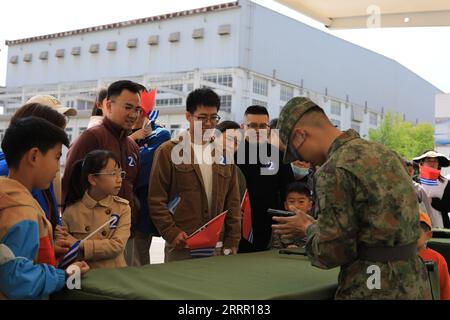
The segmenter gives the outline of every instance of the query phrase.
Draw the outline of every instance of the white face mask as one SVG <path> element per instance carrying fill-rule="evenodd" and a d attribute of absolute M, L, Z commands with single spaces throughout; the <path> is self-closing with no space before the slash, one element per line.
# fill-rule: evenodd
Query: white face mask
<path fill-rule="evenodd" d="M 301 168 L 297 166 L 292 163 L 291 162 L 291 166 L 294 174 L 295 179 L 298 180 L 303 178 L 309 174 L 309 169 L 307 168 Z"/>

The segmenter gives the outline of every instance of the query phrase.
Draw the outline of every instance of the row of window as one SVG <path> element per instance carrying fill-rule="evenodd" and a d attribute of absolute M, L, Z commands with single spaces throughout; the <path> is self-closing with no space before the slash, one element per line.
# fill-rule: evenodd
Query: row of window
<path fill-rule="evenodd" d="M 157 107 L 158 106 L 181 106 L 182 104 L 182 98 L 166 98 L 162 99 L 156 99 L 155 103 Z"/>
<path fill-rule="evenodd" d="M 222 36 L 231 34 L 231 24 L 223 24 L 218 27 L 217 34 Z M 193 31 L 192 36 L 193 39 L 203 39 L 205 33 L 204 28 L 198 28 Z M 181 32 L 174 32 L 169 34 L 168 41 L 172 43 L 179 42 L 181 38 Z M 152 35 L 147 39 L 147 44 L 151 46 L 155 46 L 159 44 L 160 40 L 158 35 Z M 138 46 L 138 38 L 132 38 L 127 40 L 126 47 L 130 49 L 137 48 Z M 116 51 L 118 47 L 118 41 L 109 41 L 106 46 L 106 51 Z M 94 43 L 89 46 L 89 53 L 94 54 L 98 53 L 100 50 L 100 44 Z M 64 58 L 67 50 L 62 48 L 55 51 L 55 57 L 59 59 Z M 81 46 L 74 46 L 70 52 L 72 56 L 81 56 Z M 40 60 L 48 60 L 49 56 L 49 51 L 42 51 L 38 56 Z M 33 58 L 33 53 L 26 53 L 23 57 L 23 62 L 32 62 Z M 12 55 L 8 61 L 12 64 L 17 64 L 19 61 L 19 55 Z"/>
<path fill-rule="evenodd" d="M 333 115 L 341 116 L 342 112 L 342 107 L 340 102 L 335 100 L 331 100 L 330 109 L 330 113 Z M 369 112 L 369 124 L 375 126 L 379 125 L 378 124 L 378 114 L 374 112 Z M 356 110 L 352 110 L 352 116 L 353 120 L 356 120 L 360 122 L 362 121 L 361 117 L 356 117 L 355 113 L 357 113 Z M 361 111 L 363 110 L 358 110 Z"/>
<path fill-rule="evenodd" d="M 207 74 L 203 75 L 203 80 L 206 81 L 215 83 L 221 85 L 229 87 L 231 87 L 233 86 L 233 82 L 232 75 L 230 74 Z"/>

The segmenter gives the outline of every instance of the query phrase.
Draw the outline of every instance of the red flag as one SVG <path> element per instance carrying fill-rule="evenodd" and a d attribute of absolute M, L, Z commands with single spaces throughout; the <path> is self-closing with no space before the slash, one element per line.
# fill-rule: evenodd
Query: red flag
<path fill-rule="evenodd" d="M 225 211 L 212 219 L 189 236 L 186 242 L 189 248 L 192 249 L 215 248 L 216 245 L 219 239 L 219 236 L 224 224 L 225 216 L 228 211 Z"/>
<path fill-rule="evenodd" d="M 440 174 L 440 170 L 435 169 L 427 166 L 421 165 L 420 168 L 420 178 L 431 180 L 436 180 L 439 178 Z"/>
<path fill-rule="evenodd" d="M 251 243 L 253 243 L 253 232 L 252 225 L 251 206 L 249 194 L 248 190 L 246 190 L 241 204 L 242 222 L 242 237 L 246 240 Z"/>
<path fill-rule="evenodd" d="M 145 92 L 145 91 L 142 92 L 140 97 L 141 99 L 141 106 L 144 111 L 147 115 L 148 116 L 154 108 L 156 95 L 156 89 L 154 89 L 149 92 Z"/>

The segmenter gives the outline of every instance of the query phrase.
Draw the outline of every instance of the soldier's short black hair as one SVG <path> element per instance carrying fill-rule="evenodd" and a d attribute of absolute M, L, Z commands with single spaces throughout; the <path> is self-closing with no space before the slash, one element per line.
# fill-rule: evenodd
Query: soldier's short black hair
<path fill-rule="evenodd" d="M 296 181 L 291 183 L 287 186 L 286 193 L 286 199 L 289 194 L 294 192 L 305 195 L 306 196 L 311 199 L 311 191 L 306 184 L 298 181 Z"/>
<path fill-rule="evenodd" d="M 27 151 L 36 147 L 45 155 L 51 147 L 52 148 L 59 143 L 69 147 L 69 140 L 65 131 L 61 128 L 42 118 L 32 116 L 30 117 L 20 118 L 11 123 L 7 129 L 1 144 L 1 147 L 5 155 L 5 158 L 9 168 L 18 169 L 21 160 Z"/>
<path fill-rule="evenodd" d="M 218 112 L 220 108 L 220 97 L 212 89 L 206 88 L 199 88 L 189 93 L 186 102 L 186 111 L 192 114 L 196 111 L 199 106 L 210 107 L 216 107 Z"/>
<path fill-rule="evenodd" d="M 244 115 L 245 116 L 249 114 L 263 115 L 267 115 L 269 118 L 269 114 L 266 107 L 258 105 L 252 105 L 248 107 L 245 112 Z"/>
<path fill-rule="evenodd" d="M 127 90 L 133 93 L 138 94 L 140 93 L 141 89 L 142 86 L 139 84 L 129 80 L 120 80 L 113 83 L 108 87 L 107 92 L 107 99 L 110 100 L 110 99 L 118 96 L 125 90 Z"/>

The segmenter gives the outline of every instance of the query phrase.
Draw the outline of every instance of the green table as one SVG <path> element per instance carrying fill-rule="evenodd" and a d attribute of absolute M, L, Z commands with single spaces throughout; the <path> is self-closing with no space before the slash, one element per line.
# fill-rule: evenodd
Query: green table
<path fill-rule="evenodd" d="M 450 229 L 438 229 L 434 228 L 433 230 L 432 228 L 433 234 L 433 238 L 445 238 L 449 239 L 450 237 Z"/>
<path fill-rule="evenodd" d="M 444 238 L 433 238 L 427 243 L 428 247 L 440 253 L 445 259 L 447 263 L 449 271 L 450 273 L 450 239 Z"/>
<path fill-rule="evenodd" d="M 207 299 L 232 300 L 296 299 L 333 299 L 337 286 L 338 269 L 322 270 L 312 266 L 306 257 L 297 255 L 280 255 L 277 250 L 263 252 L 178 261 L 169 263 L 117 269 L 108 269 L 92 270 L 81 279 L 82 290 L 69 290 L 65 289 L 51 298 L 58 299 L 134 299 L 203 300 Z"/>

